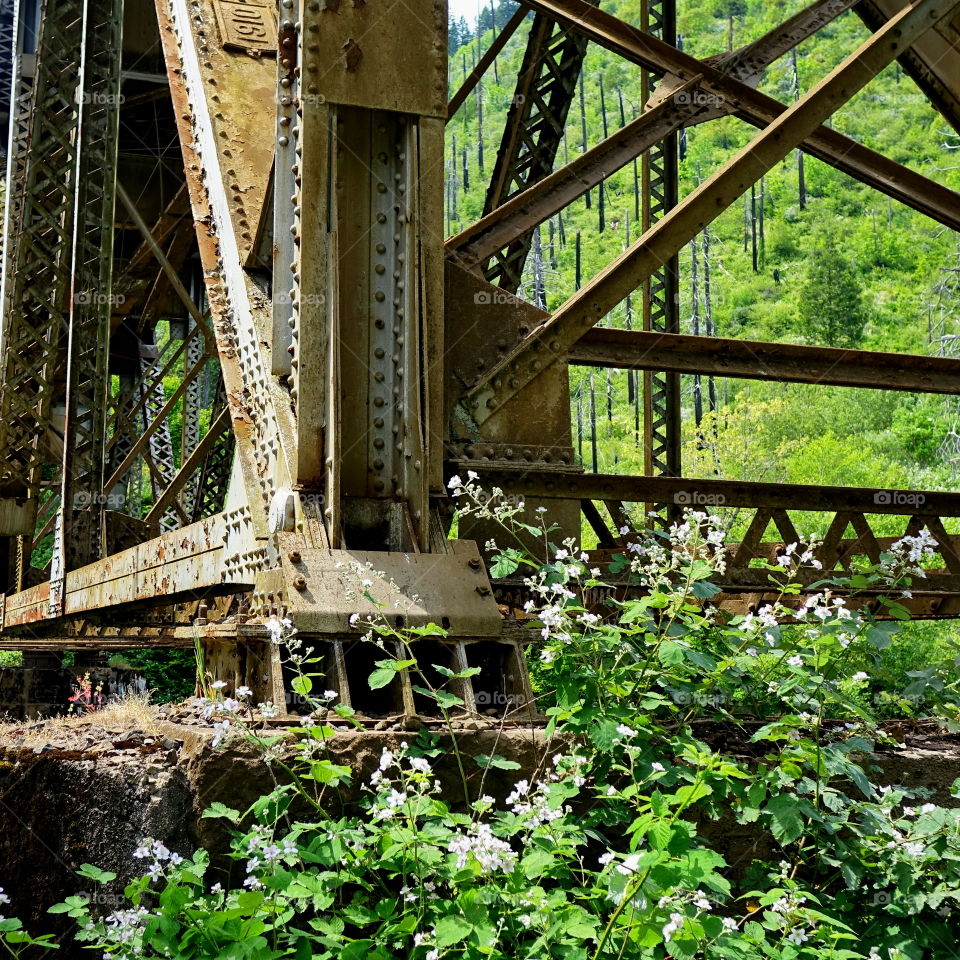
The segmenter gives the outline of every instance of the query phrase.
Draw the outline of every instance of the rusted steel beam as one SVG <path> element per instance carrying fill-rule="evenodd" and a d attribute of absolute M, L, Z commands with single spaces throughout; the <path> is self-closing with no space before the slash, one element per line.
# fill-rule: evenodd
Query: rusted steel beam
<path fill-rule="evenodd" d="M 464 402 L 478 425 L 562 355 L 586 332 L 741 195 L 863 87 L 913 41 L 960 4 L 946 0 L 920 0 L 887 23 L 804 96 L 769 125 L 727 163 L 647 231 L 636 242 L 567 301 L 542 325 L 475 383 Z"/>
<path fill-rule="evenodd" d="M 709 510 L 718 507 L 748 507 L 771 510 L 832 511 L 924 517 L 960 517 L 960 493 L 754 482 L 676 477 L 651 477 L 609 474 L 575 474 L 533 470 L 519 463 L 516 470 L 491 469 L 481 461 L 454 461 L 449 465 L 452 472 L 472 470 L 479 474 L 479 481 L 484 487 L 499 486 L 508 493 L 555 499 L 669 503 Z"/>
<path fill-rule="evenodd" d="M 529 12 L 521 6 L 514 13 L 457 91 L 449 101 L 447 118 L 448 122 L 455 114 L 518 28 Z"/>
<path fill-rule="evenodd" d="M 960 359 L 755 341 L 602 328 L 593 328 L 569 350 L 570 364 L 621 369 L 656 370 L 758 380 L 855 387 L 953 395 L 960 394 Z"/>
<path fill-rule="evenodd" d="M 253 586 L 252 566 L 256 552 L 248 509 L 222 513 L 163 535 L 66 574 L 60 616 L 74 616 L 124 604 L 141 603 L 169 605 L 190 597 L 250 591 Z M 45 582 L 5 598 L 3 629 L 40 622 L 51 618 L 49 607 L 51 583 Z M 239 565 L 235 558 L 246 559 L 247 565 Z"/>
<path fill-rule="evenodd" d="M 951 36 L 945 36 L 939 31 L 932 32 L 897 58 L 900 64 L 934 106 L 955 129 L 960 132 L 960 55 L 956 47 L 955 30 Z M 856 6 L 856 13 L 870 29 L 875 31 L 903 4 L 904 0 L 861 0 Z"/>
<path fill-rule="evenodd" d="M 456 236 L 447 241 L 446 251 L 465 266 L 472 267 L 552 216 L 656 143 L 681 128 L 729 113 L 733 105 L 706 106 L 700 88 L 702 75 L 680 82 L 673 74 L 661 82 L 643 114 L 565 166 L 516 194 Z M 819 0 L 753 43 L 718 60 L 714 66 L 736 79 L 746 82 L 758 76 L 769 64 L 853 5 L 854 0 Z"/>
<path fill-rule="evenodd" d="M 208 342 L 208 348 L 212 348 L 212 337 L 208 329 L 203 315 L 186 289 L 178 274 L 168 259 L 131 199 L 121 185 L 117 182 L 116 189 L 118 198 L 135 224 L 143 239 L 153 254 L 174 291 Z"/>
<path fill-rule="evenodd" d="M 144 519 L 146 523 L 159 521 L 169 507 L 174 505 L 181 490 L 203 465 L 205 458 L 223 433 L 231 427 L 230 408 L 224 407 L 202 439 L 189 455 L 172 481 L 163 492 Z"/>
<path fill-rule="evenodd" d="M 463 266 L 470 268 L 483 261 L 555 214 L 656 143 L 681 127 L 703 107 L 671 97 L 657 105 L 563 167 L 516 194 L 446 243 L 446 253 Z M 684 84 L 676 93 L 681 95 L 697 88 L 698 78 Z"/>
<path fill-rule="evenodd" d="M 494 167 L 485 197 L 483 212 L 487 214 L 498 207 L 510 196 L 546 176 L 552 171 L 558 150 L 565 134 L 565 125 L 587 49 L 587 39 L 574 30 L 541 13 L 536 14 L 527 37 L 525 51 Z M 522 234 L 515 241 L 482 266 L 485 278 L 512 292 L 519 290 L 525 264 L 533 239 L 530 234 Z"/>
<path fill-rule="evenodd" d="M 598 44 L 641 66 L 656 72 L 675 75 L 680 81 L 687 81 L 699 75 L 703 77 L 698 96 L 719 102 L 731 101 L 734 115 L 761 129 L 791 108 L 743 83 L 733 79 L 707 61 L 700 61 L 581 0 L 524 0 L 526 5 L 570 24 Z M 821 126 L 812 131 L 797 144 L 806 152 L 954 230 L 960 230 L 960 195 L 835 131 Z"/>
<path fill-rule="evenodd" d="M 208 359 L 205 353 L 185 375 L 183 379 L 137 439 L 131 448 L 105 484 L 104 489 L 112 489 L 123 477 L 149 442 L 150 438 L 166 420 L 173 408 L 188 388 L 190 384 L 205 368 Z"/>

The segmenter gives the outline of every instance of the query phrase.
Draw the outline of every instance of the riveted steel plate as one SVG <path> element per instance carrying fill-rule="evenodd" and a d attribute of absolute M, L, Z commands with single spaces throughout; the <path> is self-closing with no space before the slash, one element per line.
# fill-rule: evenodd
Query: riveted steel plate
<path fill-rule="evenodd" d="M 458 541 L 453 553 L 437 554 L 311 549 L 298 534 L 278 534 L 284 578 L 284 601 L 288 615 L 300 632 L 312 634 L 358 634 L 366 631 L 366 627 L 350 625 L 351 615 L 358 614 L 362 620 L 382 615 L 393 626 L 413 627 L 433 623 L 446 627 L 450 638 L 497 637 L 501 632 L 501 619 L 476 544 Z"/>
<path fill-rule="evenodd" d="M 440 0 L 313 0 L 303 6 L 303 75 L 305 82 L 300 91 L 301 97 L 322 97 L 326 102 L 435 117 L 446 117 L 448 88 L 446 54 L 446 5 Z"/>

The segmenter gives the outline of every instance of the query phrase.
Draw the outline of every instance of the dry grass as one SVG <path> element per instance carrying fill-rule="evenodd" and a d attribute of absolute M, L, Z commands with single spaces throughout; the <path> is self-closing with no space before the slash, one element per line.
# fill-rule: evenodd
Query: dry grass
<path fill-rule="evenodd" d="M 160 731 L 159 707 L 149 702 L 149 693 L 131 693 L 118 700 L 110 702 L 102 710 L 90 712 L 81 711 L 41 720 L 11 721 L 3 722 L 0 717 L 0 746 L 32 747 L 47 744 L 70 747 L 100 736 L 138 730 L 150 735 L 157 735 Z"/>

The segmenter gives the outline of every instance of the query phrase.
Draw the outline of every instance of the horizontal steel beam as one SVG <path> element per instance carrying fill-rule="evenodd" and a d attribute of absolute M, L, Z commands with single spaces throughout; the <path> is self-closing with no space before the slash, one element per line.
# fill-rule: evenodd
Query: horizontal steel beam
<path fill-rule="evenodd" d="M 253 588 L 253 576 L 240 577 L 241 562 L 255 550 L 248 510 L 220 514 L 163 535 L 66 574 L 61 617 L 74 616 L 124 604 L 143 603 L 166 605 L 188 598 L 248 591 Z M 49 580 L 7 597 L 4 605 L 3 630 L 51 620 Z"/>
<path fill-rule="evenodd" d="M 960 493 L 772 483 L 677 477 L 655 477 L 608 474 L 574 474 L 532 470 L 520 463 L 515 470 L 490 469 L 481 461 L 455 461 L 451 463 L 451 472 L 475 471 L 484 487 L 500 486 L 506 493 L 550 499 L 617 501 L 639 503 L 666 503 L 708 510 L 718 507 L 744 507 L 804 511 L 843 511 L 856 513 L 927 517 L 960 517 Z"/>
<path fill-rule="evenodd" d="M 663 371 L 757 380 L 893 390 L 910 392 L 960 395 L 960 359 L 755 341 L 603 328 L 593 328 L 570 349 L 569 360 L 571 364 L 622 369 Z"/>

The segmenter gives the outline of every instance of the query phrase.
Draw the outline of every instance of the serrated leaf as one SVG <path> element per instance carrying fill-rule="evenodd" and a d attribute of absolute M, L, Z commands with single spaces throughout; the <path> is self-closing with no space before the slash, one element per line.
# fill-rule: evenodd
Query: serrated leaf
<path fill-rule="evenodd" d="M 771 831 L 776 839 L 784 845 L 795 841 L 804 833 L 805 824 L 799 810 L 797 799 L 788 793 L 772 797 L 763 811 L 771 816 Z"/>
<path fill-rule="evenodd" d="M 385 668 L 378 668 L 371 673 L 368 679 L 368 684 L 371 690 L 380 689 L 387 686 L 394 680 L 396 673 L 394 670 Z"/>
<path fill-rule="evenodd" d="M 437 948 L 447 947 L 459 942 L 467 937 L 471 931 L 472 927 L 465 919 L 454 916 L 448 916 L 440 919 L 435 926 Z"/>

